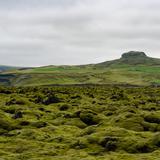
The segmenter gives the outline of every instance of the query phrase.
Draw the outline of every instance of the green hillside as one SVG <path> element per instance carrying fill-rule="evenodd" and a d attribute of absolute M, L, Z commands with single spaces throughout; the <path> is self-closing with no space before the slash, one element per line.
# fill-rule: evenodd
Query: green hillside
<path fill-rule="evenodd" d="M 42 85 L 65 84 L 126 84 L 143 85 L 160 84 L 160 59 L 153 58 L 149 57 L 143 52 L 139 52 L 131 51 L 123 54 L 121 58 L 116 60 L 103 62 L 104 63 L 86 65 L 76 66 L 49 66 L 26 69 L 22 69 L 9 71 L 4 72 L 0 74 L 0 80 L 1 84 L 15 86 L 23 86 Z"/>

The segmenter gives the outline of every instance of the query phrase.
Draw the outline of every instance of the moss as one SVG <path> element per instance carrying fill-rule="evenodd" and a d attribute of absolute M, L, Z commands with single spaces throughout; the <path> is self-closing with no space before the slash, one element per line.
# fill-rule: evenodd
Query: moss
<path fill-rule="evenodd" d="M 85 124 L 90 125 L 95 125 L 99 123 L 100 119 L 97 115 L 97 114 L 91 111 L 82 111 L 80 114 L 80 118 Z"/>
<path fill-rule="evenodd" d="M 14 116 L 12 118 L 16 119 L 21 118 L 23 117 L 23 113 L 20 111 L 16 111 L 18 112 L 15 112 Z"/>
<path fill-rule="evenodd" d="M 59 107 L 60 112 L 61 111 L 65 111 L 69 109 L 70 107 L 71 106 L 67 104 L 63 104 L 63 105 Z"/>
<path fill-rule="evenodd" d="M 26 126 L 30 125 L 30 122 L 26 120 L 23 120 L 18 123 L 22 126 Z"/>
<path fill-rule="evenodd" d="M 79 139 L 77 140 L 71 144 L 71 148 L 79 149 L 83 149 L 88 147 L 87 141 L 84 139 Z"/>
<path fill-rule="evenodd" d="M 18 97 L 16 98 L 10 97 L 12 98 L 9 98 L 6 102 L 7 107 L 8 106 L 17 104 L 20 105 L 25 105 L 26 101 L 23 99 Z"/>
<path fill-rule="evenodd" d="M 47 126 L 47 123 L 42 121 L 36 121 L 38 122 L 33 122 L 32 121 L 31 126 L 38 128 L 42 128 Z"/>
<path fill-rule="evenodd" d="M 159 125 L 160 121 L 160 112 L 159 114 L 155 114 L 151 113 L 152 114 L 147 115 L 144 117 L 145 121 L 152 123 L 158 123 Z"/>
<path fill-rule="evenodd" d="M 36 103 L 42 103 L 40 104 L 48 105 L 53 103 L 57 103 L 60 102 L 60 99 L 52 93 L 47 93 L 49 94 L 45 95 L 42 93 L 37 93 L 39 94 L 35 94 L 32 99 L 29 100 Z"/>
<path fill-rule="evenodd" d="M 82 136 L 87 135 L 88 135 L 92 134 L 96 132 L 96 128 L 92 126 L 90 126 L 86 128 L 82 131 L 81 135 L 84 135 Z"/>
<path fill-rule="evenodd" d="M 138 142 L 129 147 L 129 145 L 127 149 L 126 147 L 126 151 L 130 153 L 150 153 L 154 151 L 154 150 L 153 146 L 146 142 L 145 142 L 141 141 L 143 142 Z"/>
<path fill-rule="evenodd" d="M 152 141 L 153 145 L 157 145 L 155 146 L 160 147 L 160 133 L 156 133 L 153 137 Z"/>
<path fill-rule="evenodd" d="M 101 140 L 100 140 L 99 144 L 103 147 L 104 147 L 106 151 L 115 151 L 117 149 L 118 145 L 118 137 L 114 137 L 108 136 L 106 137 Z"/>
<path fill-rule="evenodd" d="M 144 120 L 143 117 L 136 115 L 137 116 L 130 114 L 123 115 L 122 113 L 122 115 L 116 118 L 115 123 L 117 126 L 127 129 L 135 131 L 144 131 L 144 127 L 143 124 Z"/>
<path fill-rule="evenodd" d="M 129 88 L 117 87 L 95 86 L 85 87 L 75 86 L 63 87 L 57 86 L 59 87 L 44 87 L 10 88 L 10 94 L 0 94 L 0 158 L 11 160 L 22 159 L 53 160 L 65 159 L 90 160 L 130 160 L 153 159 L 157 160 L 160 156 L 160 140 L 159 136 L 160 126 L 159 120 L 160 108 L 158 103 L 160 95 L 160 88 Z M 17 101 L 20 99 L 24 101 L 22 104 Z M 57 97 L 59 101 L 54 101 Z M 10 104 L 5 103 L 10 101 Z M 12 101 L 14 97 L 16 100 Z M 48 102 L 45 100 L 50 99 Z M 115 93 L 116 97 L 113 97 Z"/>
<path fill-rule="evenodd" d="M 10 117 L 7 116 L 2 113 L 0 113 L 0 129 L 3 129 L 9 131 L 17 128 L 20 126 L 18 126 L 14 123 L 12 121 L 10 118 Z"/>

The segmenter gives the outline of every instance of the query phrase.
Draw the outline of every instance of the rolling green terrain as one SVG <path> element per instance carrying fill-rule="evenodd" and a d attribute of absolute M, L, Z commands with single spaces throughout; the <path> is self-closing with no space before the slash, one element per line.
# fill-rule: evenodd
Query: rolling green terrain
<path fill-rule="evenodd" d="M 145 85 L 160 84 L 160 59 L 151 58 L 147 56 L 142 52 L 135 52 L 131 51 L 123 54 L 121 58 L 116 60 L 104 62 L 103 63 L 86 65 L 74 66 L 49 66 L 33 68 L 28 69 L 24 68 L 2 72 L 0 75 L 0 84 L 4 85 L 17 86 L 33 86 L 37 85 L 37 86 L 41 85 L 70 84 L 122 84 Z"/>
<path fill-rule="evenodd" d="M 0 160 L 87 160 L 160 160 L 160 87 L 160 60 L 148 57 L 142 52 L 132 52 L 124 53 L 121 58 L 116 60 L 95 64 L 75 66 L 49 66 L 33 68 L 9 68 L 0 72 Z"/>
<path fill-rule="evenodd" d="M 5 160 L 90 160 L 160 160 L 160 88 L 131 88 L 98 86 L 72 87 L 67 87 L 52 87 L 48 88 L 36 87 L 14 88 L 0 88 L 0 159 Z"/>

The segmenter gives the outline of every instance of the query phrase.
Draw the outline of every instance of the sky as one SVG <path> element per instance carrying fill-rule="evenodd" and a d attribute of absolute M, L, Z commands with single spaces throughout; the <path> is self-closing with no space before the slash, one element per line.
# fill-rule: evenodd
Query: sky
<path fill-rule="evenodd" d="M 0 0 L 0 64 L 16 66 L 33 66 L 56 65 L 74 65 L 96 63 L 114 59 L 120 58 L 121 54 L 128 51 L 144 51 L 148 56 L 160 58 L 160 0 L 133 0 L 135 1 L 127 0 Z"/>

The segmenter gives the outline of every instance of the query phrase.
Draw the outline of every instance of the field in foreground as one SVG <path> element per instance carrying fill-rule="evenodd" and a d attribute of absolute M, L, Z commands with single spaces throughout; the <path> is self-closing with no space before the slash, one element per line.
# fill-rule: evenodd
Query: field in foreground
<path fill-rule="evenodd" d="M 131 88 L 115 87 L 97 86 L 73 87 L 57 87 L 45 88 L 39 87 L 17 88 L 0 88 L 0 159 L 5 160 L 65 160 L 63 159 L 72 160 L 160 160 L 160 88 Z"/>

